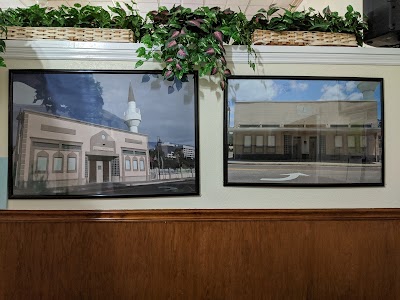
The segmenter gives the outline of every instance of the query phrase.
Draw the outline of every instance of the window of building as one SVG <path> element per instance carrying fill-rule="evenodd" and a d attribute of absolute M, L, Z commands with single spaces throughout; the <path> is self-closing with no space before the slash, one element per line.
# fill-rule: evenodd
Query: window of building
<path fill-rule="evenodd" d="M 36 164 L 36 172 L 47 172 L 48 170 L 48 165 L 49 155 L 48 153 L 44 151 L 40 151 L 37 155 Z"/>
<path fill-rule="evenodd" d="M 64 158 L 62 154 L 58 152 L 53 155 L 53 172 L 63 172 L 63 164 Z"/>
<path fill-rule="evenodd" d="M 244 136 L 244 147 L 243 152 L 247 153 L 251 152 L 252 139 L 251 136 L 247 135 L 248 136 Z"/>
<path fill-rule="evenodd" d="M 48 158 L 46 157 L 38 156 L 37 159 L 37 171 L 40 172 L 46 172 L 47 170 Z"/>
<path fill-rule="evenodd" d="M 131 161 L 129 157 L 126 157 L 125 160 L 125 169 L 126 171 L 130 171 L 131 169 Z"/>
<path fill-rule="evenodd" d="M 356 146 L 355 136 L 349 136 L 347 137 L 348 147 L 351 148 L 355 148 Z"/>
<path fill-rule="evenodd" d="M 276 136 L 268 136 L 268 147 L 274 147 L 276 146 L 275 137 Z"/>
<path fill-rule="evenodd" d="M 319 151 L 321 155 L 325 155 L 326 153 L 326 136 L 322 135 L 320 136 Z"/>
<path fill-rule="evenodd" d="M 343 137 L 341 136 L 335 136 L 335 146 L 336 148 L 340 148 L 343 147 Z"/>
<path fill-rule="evenodd" d="M 135 151 L 133 150 L 129 150 L 125 149 L 121 151 L 123 152 L 122 153 L 126 155 L 134 155 L 135 153 Z"/>
<path fill-rule="evenodd" d="M 77 158 L 78 157 L 74 156 L 69 155 L 67 159 L 67 171 L 70 172 L 76 172 L 77 170 Z"/>
<path fill-rule="evenodd" d="M 367 147 L 367 137 L 365 136 L 360 136 L 360 147 L 364 148 Z"/>
<path fill-rule="evenodd" d="M 117 157 L 111 161 L 111 176 L 120 176 L 120 164 L 119 157 Z"/>
<path fill-rule="evenodd" d="M 138 163 L 137 159 L 133 159 L 132 162 L 133 170 L 136 170 L 134 171 L 138 170 Z"/>
<path fill-rule="evenodd" d="M 284 154 L 291 154 L 292 152 L 292 136 L 288 135 L 284 135 Z"/>
<path fill-rule="evenodd" d="M 51 149 L 57 149 L 59 148 L 59 144 L 53 143 L 36 142 L 33 142 L 33 146 L 36 147 Z"/>
<path fill-rule="evenodd" d="M 146 155 L 146 151 L 135 151 L 135 155 Z"/>
<path fill-rule="evenodd" d="M 62 149 L 65 150 L 81 150 L 81 146 L 79 145 L 78 145 L 62 144 Z"/>
<path fill-rule="evenodd" d="M 263 136 L 256 136 L 256 147 L 263 147 L 264 143 L 263 140 Z"/>
<path fill-rule="evenodd" d="M 145 170 L 145 166 L 144 161 L 142 158 L 140 161 L 140 170 L 143 171 Z"/>
<path fill-rule="evenodd" d="M 251 137 L 251 136 L 244 136 L 244 147 L 251 147 L 251 142 L 252 144 Z"/>

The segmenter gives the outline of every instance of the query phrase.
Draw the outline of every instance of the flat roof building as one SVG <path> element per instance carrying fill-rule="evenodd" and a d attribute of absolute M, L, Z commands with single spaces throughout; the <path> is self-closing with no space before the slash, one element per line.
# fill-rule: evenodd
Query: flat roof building
<path fill-rule="evenodd" d="M 272 101 L 254 102 L 235 102 L 234 120 L 233 127 L 228 127 L 228 140 L 231 144 L 230 158 L 236 159 L 307 161 L 343 161 L 366 162 L 379 161 L 381 152 L 380 140 L 381 136 L 381 129 L 378 121 L 377 102 L 373 100 L 361 101 L 328 101 L 276 102 Z"/>

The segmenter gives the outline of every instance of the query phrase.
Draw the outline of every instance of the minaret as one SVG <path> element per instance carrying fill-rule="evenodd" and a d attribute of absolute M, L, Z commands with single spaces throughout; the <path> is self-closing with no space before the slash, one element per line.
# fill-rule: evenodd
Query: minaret
<path fill-rule="evenodd" d="M 125 118 L 125 122 L 129 128 L 129 131 L 137 133 L 138 131 L 138 127 L 141 121 L 141 115 L 140 111 L 136 106 L 136 102 L 133 93 L 131 82 L 130 82 L 129 86 L 128 101 L 128 108 L 126 112 L 124 114 Z"/>

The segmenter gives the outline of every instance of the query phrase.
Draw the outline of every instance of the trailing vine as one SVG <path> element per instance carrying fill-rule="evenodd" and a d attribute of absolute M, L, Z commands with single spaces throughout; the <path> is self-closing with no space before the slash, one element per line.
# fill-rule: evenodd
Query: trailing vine
<path fill-rule="evenodd" d="M 110 28 L 131 29 L 134 33 L 136 40 L 145 45 L 137 50 L 137 54 L 141 59 L 136 63 L 136 67 L 140 67 L 147 60 L 151 59 L 162 64 L 164 78 L 175 83 L 186 81 L 186 75 L 198 71 L 201 76 L 210 75 L 218 78 L 222 90 L 226 85 L 226 78 L 232 73 L 227 66 L 226 51 L 226 44 L 246 45 L 249 58 L 248 63 L 254 70 L 255 64 L 252 59 L 256 54 L 252 46 L 252 35 L 255 29 L 263 29 L 277 31 L 291 30 L 317 31 L 351 33 L 356 36 L 358 44 L 362 46 L 363 30 L 367 30 L 367 24 L 359 12 L 354 11 L 353 7 L 349 5 L 344 16 L 340 16 L 337 12 L 333 12 L 327 7 L 320 13 L 311 8 L 301 11 L 295 11 L 293 6 L 289 9 L 280 8 L 273 5 L 266 9 L 259 10 L 249 21 L 243 12 L 235 12 L 230 9 L 222 10 L 218 7 L 200 7 L 194 10 L 180 6 L 175 6 L 170 9 L 163 7 L 147 13 L 146 18 L 142 18 L 134 7 L 135 1 L 130 4 L 124 3 L 124 8 L 117 2 L 115 7 L 109 7 L 110 12 L 101 7 L 96 6 L 75 4 L 71 7 L 63 5 L 58 8 L 41 7 L 37 4 L 27 8 L 12 8 L 4 10 L 0 9 L 0 54 L 5 52 L 5 40 L 8 26 L 55 27 Z M 5 67 L 4 59 L 0 57 L 0 66 Z"/>

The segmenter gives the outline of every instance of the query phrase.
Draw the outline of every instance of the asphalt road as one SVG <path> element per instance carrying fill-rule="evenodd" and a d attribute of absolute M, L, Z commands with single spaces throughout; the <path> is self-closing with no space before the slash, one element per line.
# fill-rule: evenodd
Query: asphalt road
<path fill-rule="evenodd" d="M 36 195 L 55 196 L 59 195 L 60 196 L 68 195 L 73 196 L 117 196 L 142 196 L 165 195 L 170 195 L 172 196 L 182 194 L 196 194 L 196 183 L 194 178 L 190 178 L 186 179 L 169 181 L 159 181 L 139 183 L 130 183 L 126 182 L 114 183 L 110 182 L 106 183 L 92 183 L 84 185 L 54 188 L 44 189 L 40 191 L 37 191 Z M 22 190 L 14 190 L 15 195 L 35 195 L 35 193 L 26 189 Z"/>
<path fill-rule="evenodd" d="M 381 183 L 381 166 L 365 166 L 361 165 L 357 166 L 339 165 L 325 166 L 327 165 L 276 165 L 262 164 L 258 165 L 254 164 L 228 164 L 228 183 L 245 183 L 268 184 L 337 184 L 364 183 Z"/>

